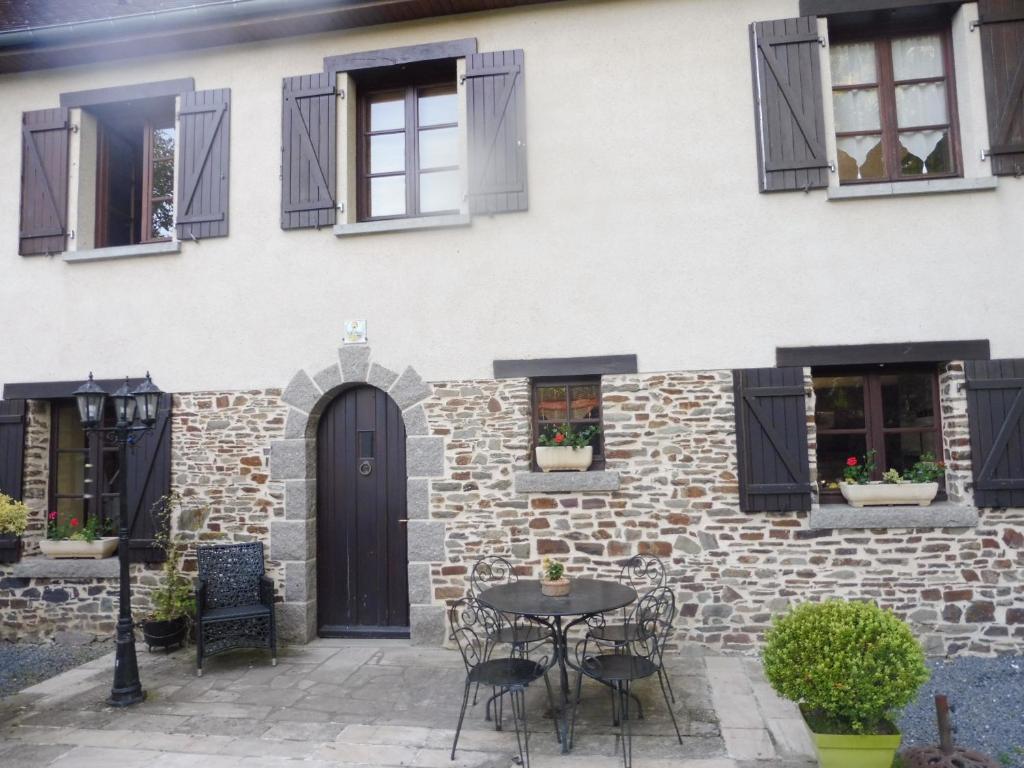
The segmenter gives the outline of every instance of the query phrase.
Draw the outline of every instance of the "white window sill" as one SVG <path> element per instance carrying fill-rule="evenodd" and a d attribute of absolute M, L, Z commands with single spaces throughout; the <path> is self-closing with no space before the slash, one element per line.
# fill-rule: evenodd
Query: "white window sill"
<path fill-rule="evenodd" d="M 396 231 L 459 227 L 470 225 L 471 221 L 469 214 L 460 214 L 414 217 L 352 223 L 353 224 L 339 224 L 334 227 L 334 234 L 339 237 Z"/>
<path fill-rule="evenodd" d="M 126 258 L 179 253 L 181 248 L 180 242 L 176 240 L 171 241 L 129 245 L 103 248 L 72 251 L 64 252 L 63 259 L 67 262 L 91 262 Z"/>
<path fill-rule="evenodd" d="M 557 493 L 611 491 L 618 490 L 620 484 L 618 471 L 585 471 L 583 472 L 517 472 L 514 478 L 514 493 Z"/>
<path fill-rule="evenodd" d="M 812 509 L 809 516 L 809 528 L 817 530 L 828 529 L 923 528 L 952 528 L 977 526 L 979 518 L 977 508 L 948 501 L 939 501 L 927 506 L 887 506 L 856 508 L 843 504 L 822 505 Z"/>
<path fill-rule="evenodd" d="M 856 199 L 911 196 L 928 194 L 972 192 L 996 190 L 998 182 L 996 177 L 982 177 L 980 178 L 951 178 L 890 183 L 866 184 L 855 184 L 837 187 L 828 187 L 827 194 L 829 201 L 840 201 Z"/>

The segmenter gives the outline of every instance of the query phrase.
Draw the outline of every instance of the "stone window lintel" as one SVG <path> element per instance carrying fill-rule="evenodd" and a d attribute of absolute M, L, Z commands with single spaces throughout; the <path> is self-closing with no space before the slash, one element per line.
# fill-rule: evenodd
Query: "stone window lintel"
<path fill-rule="evenodd" d="M 827 504 L 813 508 L 809 517 L 809 528 L 814 530 L 833 529 L 925 528 L 969 528 L 978 525 L 979 515 L 976 507 L 943 500 L 927 506 L 884 506 L 857 508 L 844 504 Z"/>
<path fill-rule="evenodd" d="M 555 473 L 533 472 L 516 472 L 515 479 L 515 493 L 564 493 L 598 491 L 614 491 L 619 489 L 620 481 L 618 471 L 587 471 L 585 472 L 561 472 Z"/>

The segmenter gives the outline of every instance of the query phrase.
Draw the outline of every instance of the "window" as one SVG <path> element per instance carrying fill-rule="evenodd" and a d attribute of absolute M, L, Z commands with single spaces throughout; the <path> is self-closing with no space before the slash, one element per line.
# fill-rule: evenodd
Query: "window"
<path fill-rule="evenodd" d="M 533 397 L 534 441 L 549 428 L 568 423 L 576 431 L 593 426 L 602 427 L 601 404 L 601 385 L 599 376 L 582 376 L 562 379 L 536 379 L 532 381 Z M 594 455 L 591 469 L 602 469 L 604 465 L 603 435 L 600 431 L 591 440 Z"/>
<path fill-rule="evenodd" d="M 955 176 L 959 174 L 959 156 L 951 44 L 947 30 L 927 34 L 897 35 L 867 40 L 834 41 L 830 49 L 833 98 L 840 183 L 892 181 Z"/>
<path fill-rule="evenodd" d="M 119 456 L 116 445 L 108 445 L 98 439 L 90 440 L 82 428 L 76 403 L 72 400 L 51 400 L 51 432 L 49 509 L 57 511 L 59 519 L 65 523 L 76 517 L 82 523 L 93 518 L 112 521 L 117 520 Z M 106 426 L 113 426 L 112 408 L 108 408 L 105 418 Z"/>
<path fill-rule="evenodd" d="M 361 221 L 458 213 L 463 195 L 460 167 L 459 108 L 453 61 L 447 61 L 411 72 L 403 68 L 385 68 L 364 77 L 359 86 L 358 216 Z M 393 84 L 396 79 L 406 81 L 398 88 Z"/>
<path fill-rule="evenodd" d="M 97 139 L 96 186 L 96 248 L 168 241 L 174 233 L 174 191 L 176 134 L 173 98 L 156 98 L 89 107 L 89 113 L 96 121 Z"/>
<path fill-rule="evenodd" d="M 822 502 L 842 500 L 835 483 L 841 478 L 849 456 L 863 457 L 870 449 L 876 452 L 876 481 L 886 469 L 907 470 L 926 452 L 938 457 L 942 455 L 941 421 L 937 372 L 923 368 L 873 371 L 815 369 L 813 377 L 819 484 Z"/>

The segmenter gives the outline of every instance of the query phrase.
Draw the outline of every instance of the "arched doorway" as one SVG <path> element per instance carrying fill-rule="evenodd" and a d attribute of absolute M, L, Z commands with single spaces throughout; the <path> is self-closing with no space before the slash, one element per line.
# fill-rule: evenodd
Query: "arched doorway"
<path fill-rule="evenodd" d="M 326 407 L 317 425 L 317 632 L 324 637 L 409 637 L 409 619 L 406 486 L 406 434 L 402 413 L 392 398 L 378 388 L 366 384 L 345 390 Z"/>

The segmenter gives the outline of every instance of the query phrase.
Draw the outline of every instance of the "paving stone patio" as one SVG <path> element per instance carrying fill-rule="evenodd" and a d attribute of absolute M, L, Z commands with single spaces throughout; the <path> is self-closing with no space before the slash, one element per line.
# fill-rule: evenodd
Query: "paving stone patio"
<path fill-rule="evenodd" d="M 514 765 L 515 737 L 506 711 L 507 729 L 499 732 L 484 720 L 483 703 L 468 711 L 455 762 L 449 756 L 464 677 L 460 656 L 454 651 L 414 647 L 403 641 L 319 640 L 308 645 L 284 648 L 276 668 L 260 653 L 240 652 L 211 659 L 202 679 L 194 676 L 192 653 L 148 654 L 140 647 L 141 676 L 149 698 L 126 711 L 104 705 L 112 673 L 113 655 L 108 655 L 0 701 L 0 766 L 159 768 L 200 765 L 204 768 L 248 767 L 409 766 L 416 768 L 504 768 Z M 794 707 L 778 699 L 764 681 L 755 659 L 707 655 L 698 647 L 683 647 L 669 662 L 677 700 L 674 707 L 684 742 L 677 743 L 657 683 L 636 688 L 648 716 L 634 727 L 634 767 L 642 768 L 809 768 L 810 745 Z M 542 686 L 534 686 L 528 697 L 531 761 L 534 768 L 614 768 L 622 763 L 615 729 L 610 722 L 610 696 L 596 684 L 587 684 L 578 720 L 576 745 L 572 755 L 560 755 Z"/>

